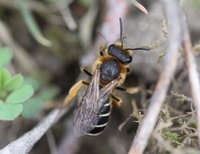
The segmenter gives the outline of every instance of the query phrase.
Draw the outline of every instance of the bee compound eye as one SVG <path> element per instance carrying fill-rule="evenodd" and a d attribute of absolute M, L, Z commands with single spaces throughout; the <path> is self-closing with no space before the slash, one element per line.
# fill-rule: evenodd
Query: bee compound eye
<path fill-rule="evenodd" d="M 108 50 L 111 51 L 116 47 L 114 46 L 116 45 L 112 44 L 110 46 L 109 44 Z"/>
<path fill-rule="evenodd" d="M 127 56 L 126 59 L 126 63 L 131 63 L 132 61 L 132 56 Z"/>

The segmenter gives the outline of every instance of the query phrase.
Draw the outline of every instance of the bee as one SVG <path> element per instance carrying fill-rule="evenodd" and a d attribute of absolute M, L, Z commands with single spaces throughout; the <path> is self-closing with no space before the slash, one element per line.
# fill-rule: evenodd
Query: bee
<path fill-rule="evenodd" d="M 80 69 L 87 74 L 92 77 L 90 83 L 83 80 L 81 80 L 74 85 L 70 90 L 68 95 L 65 100 L 65 105 L 69 103 L 77 94 L 79 90 L 83 85 L 87 87 L 87 89 L 80 102 L 79 102 L 77 110 L 75 112 L 74 124 L 75 132 L 76 136 L 89 135 L 95 136 L 100 134 L 104 130 L 108 123 L 111 111 L 113 105 L 117 107 L 120 107 L 122 103 L 122 99 L 118 97 L 113 94 L 113 90 L 116 89 L 122 90 L 131 93 L 129 88 L 120 87 L 124 82 L 127 76 L 130 72 L 130 68 L 129 66 L 132 61 L 132 50 L 150 50 L 147 48 L 128 48 L 124 47 L 123 43 L 122 32 L 122 21 L 120 17 L 120 39 L 121 43 L 117 43 L 109 45 L 110 46 L 105 45 L 100 48 L 100 55 L 97 59 L 93 65 L 92 70 L 92 74 L 85 66 Z"/>

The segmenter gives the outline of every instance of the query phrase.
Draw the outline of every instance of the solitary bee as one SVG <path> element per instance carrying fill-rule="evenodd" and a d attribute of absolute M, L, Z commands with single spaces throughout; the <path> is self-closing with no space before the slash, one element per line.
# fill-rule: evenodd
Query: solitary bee
<path fill-rule="evenodd" d="M 127 74 L 130 72 L 129 65 L 132 61 L 132 50 L 148 50 L 148 48 L 128 48 L 124 47 L 123 43 L 122 32 L 122 22 L 120 17 L 120 37 L 121 43 L 112 44 L 108 46 L 106 44 L 100 48 L 100 55 L 97 59 L 93 65 L 92 70 L 92 74 L 85 66 L 80 69 L 93 78 L 89 83 L 83 80 L 81 80 L 74 85 L 70 90 L 68 95 L 65 100 L 65 105 L 67 105 L 77 94 L 82 85 L 86 85 L 87 89 L 81 100 L 78 105 L 78 107 L 75 113 L 74 123 L 75 133 L 77 136 L 86 135 L 92 135 L 94 136 L 100 134 L 108 124 L 109 118 L 111 111 L 112 105 L 120 107 L 122 103 L 122 99 L 112 94 L 114 89 L 124 90 L 130 93 L 130 88 L 119 87 L 124 83 Z"/>

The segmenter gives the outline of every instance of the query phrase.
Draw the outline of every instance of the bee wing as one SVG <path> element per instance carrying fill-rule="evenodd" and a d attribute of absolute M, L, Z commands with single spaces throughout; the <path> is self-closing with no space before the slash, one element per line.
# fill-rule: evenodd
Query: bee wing
<path fill-rule="evenodd" d="M 76 111 L 75 110 L 74 125 L 75 131 L 75 135 L 78 136 L 84 135 L 84 134 L 92 129 L 98 120 L 98 116 L 96 116 L 98 111 L 97 109 L 96 102 L 98 101 L 99 97 L 99 85 L 100 71 L 98 67 L 95 71 L 92 79 L 83 97 L 78 105 L 78 107 Z"/>
<path fill-rule="evenodd" d="M 107 103 L 107 101 L 111 95 L 113 91 L 117 85 L 119 81 L 121 78 L 122 77 L 120 77 L 116 78 L 115 80 L 113 80 L 104 87 L 101 89 L 100 90 L 99 98 L 97 102 L 99 108 L 100 110 L 103 106 L 106 101 Z"/>
<path fill-rule="evenodd" d="M 113 90 L 117 85 L 120 79 L 120 77 L 112 81 L 104 87 L 99 90 L 99 84 L 100 72 L 98 68 L 97 68 L 95 72 L 91 82 L 82 99 L 79 104 L 79 106 L 75 113 L 74 125 L 75 129 L 75 134 L 76 136 L 80 136 L 85 134 L 91 131 L 96 126 L 98 122 L 99 116 L 101 109 L 106 101 L 108 100 L 110 95 L 111 95 Z"/>

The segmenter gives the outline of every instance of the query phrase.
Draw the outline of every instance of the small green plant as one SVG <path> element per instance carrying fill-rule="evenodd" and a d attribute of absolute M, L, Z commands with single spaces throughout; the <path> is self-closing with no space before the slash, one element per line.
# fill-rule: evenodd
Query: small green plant
<path fill-rule="evenodd" d="M 20 74 L 11 77 L 11 74 L 4 68 L 3 67 L 9 63 L 11 61 L 12 57 L 12 53 L 9 48 L 4 48 L 0 50 L 0 120 L 12 120 L 14 119 L 21 114 L 23 110 L 23 106 L 22 103 L 23 103 L 29 99 L 33 94 L 33 89 L 31 85 L 29 84 L 25 84 L 24 81 L 24 77 Z"/>
<path fill-rule="evenodd" d="M 180 138 L 178 134 L 174 132 L 165 131 L 167 132 L 163 132 L 162 135 L 167 139 L 169 139 L 173 141 L 174 143 L 179 144 L 180 144 L 179 140 L 180 142 Z"/>

